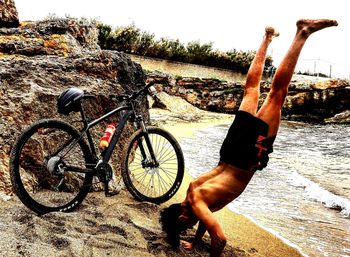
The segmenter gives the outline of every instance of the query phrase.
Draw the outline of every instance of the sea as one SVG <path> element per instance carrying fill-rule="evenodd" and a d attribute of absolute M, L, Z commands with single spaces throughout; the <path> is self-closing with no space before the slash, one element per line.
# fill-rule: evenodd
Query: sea
<path fill-rule="evenodd" d="M 264 170 L 256 172 L 246 189 L 238 198 L 227 206 L 230 210 L 244 215 L 260 226 L 279 237 L 287 243 L 299 249 L 303 255 L 313 257 L 350 257 L 350 125 L 319 125 L 296 122 L 283 121 L 279 130 L 274 146 L 274 151 L 270 156 L 269 164 Z M 196 130 L 194 137 L 181 139 L 181 145 L 185 158 L 186 166 L 191 176 L 195 177 L 212 169 L 218 163 L 221 144 L 227 133 L 230 123 L 218 126 Z"/>

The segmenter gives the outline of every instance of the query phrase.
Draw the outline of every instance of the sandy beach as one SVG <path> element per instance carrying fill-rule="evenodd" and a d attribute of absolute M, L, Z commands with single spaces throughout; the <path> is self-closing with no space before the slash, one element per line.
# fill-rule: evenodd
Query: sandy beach
<path fill-rule="evenodd" d="M 0 197 L 0 256 L 14 257 L 21 256 L 38 257 L 57 256 L 98 257 L 102 256 L 131 257 L 161 256 L 174 257 L 186 256 L 188 257 L 209 256 L 210 239 L 207 233 L 202 241 L 193 251 L 186 251 L 182 249 L 175 251 L 167 244 L 159 222 L 159 215 L 162 208 L 176 202 L 180 202 L 184 199 L 188 184 L 192 179 L 186 170 L 183 182 L 179 190 L 173 198 L 167 202 L 160 205 L 135 201 L 127 190 L 122 190 L 117 196 L 106 198 L 103 192 L 90 193 L 77 210 L 70 213 L 51 213 L 39 216 L 24 206 L 16 196 L 6 197 Z M 260 227 L 246 217 L 224 208 L 216 214 L 221 223 L 228 238 L 222 257 L 301 257 L 300 252 L 269 232 Z M 182 139 L 193 136 L 196 129 L 231 122 L 233 116 L 222 114 L 210 113 L 201 111 L 187 104 L 183 100 L 165 95 L 162 100 L 167 103 L 168 110 L 151 109 L 151 121 L 168 130 L 177 138 L 180 144 Z M 187 231 L 185 238 L 189 240 L 194 237 L 195 229 Z"/>

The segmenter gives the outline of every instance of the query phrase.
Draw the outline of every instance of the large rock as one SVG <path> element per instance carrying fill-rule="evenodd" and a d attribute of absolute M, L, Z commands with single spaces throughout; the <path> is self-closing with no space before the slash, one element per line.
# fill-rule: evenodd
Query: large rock
<path fill-rule="evenodd" d="M 86 109 L 91 118 L 98 117 L 118 104 L 110 100 L 110 95 L 116 95 L 123 92 L 135 91 L 144 85 L 144 76 L 141 66 L 135 63 L 125 54 L 109 51 L 101 51 L 97 45 L 96 30 L 92 25 L 82 24 L 72 19 L 58 19 L 39 22 L 27 23 L 18 28 L 12 29 L 0 29 L 0 137 L 0 189 L 10 192 L 10 185 L 8 173 L 9 153 L 16 137 L 26 126 L 39 119 L 46 118 L 57 118 L 71 121 L 80 119 L 77 113 L 68 117 L 57 114 L 56 109 L 56 98 L 65 89 L 69 87 L 77 87 L 97 96 L 97 100 L 87 102 Z M 149 119 L 147 98 L 141 98 L 139 107 L 148 121 Z M 97 142 L 104 133 L 106 123 L 94 129 L 94 138 Z M 127 137 L 131 132 L 131 126 L 125 132 L 120 147 L 124 145 Z M 115 161 L 113 167 L 115 172 L 119 171 L 119 164 Z M 78 127 L 79 123 L 72 123 Z M 117 151 L 115 157 L 119 156 Z"/>
<path fill-rule="evenodd" d="M 17 27 L 19 24 L 19 22 L 17 10 L 15 6 L 15 4 L 13 0 L 0 0 L 0 27 Z"/>
<path fill-rule="evenodd" d="M 283 107 L 283 118 L 290 120 L 321 122 L 338 114 L 350 109 L 350 83 L 346 80 L 327 80 L 318 82 L 304 82 L 292 81 L 289 87 L 289 91 Z M 149 77 L 157 80 L 162 89 L 169 94 L 180 96 L 193 105 L 201 109 L 211 111 L 229 113 L 235 113 L 239 108 L 243 95 L 244 86 L 238 83 L 222 81 L 215 79 L 183 78 L 179 77 L 173 78 L 169 75 L 157 72 L 146 74 Z M 269 82 L 263 81 L 261 84 L 261 95 L 259 104 L 261 105 L 268 93 L 271 86 Z M 347 119 L 341 119 L 341 115 L 334 121 L 347 123 Z"/>
<path fill-rule="evenodd" d="M 334 117 L 326 119 L 325 122 L 328 123 L 343 123 L 350 124 L 350 110 L 346 110 L 348 111 L 345 111 L 341 113 L 335 115 Z"/>
<path fill-rule="evenodd" d="M 330 118 L 337 114 L 350 109 L 350 87 L 349 81 L 343 80 L 328 80 L 323 82 L 294 84 L 291 88 L 284 104 L 283 115 L 286 119 L 307 121 L 322 122 L 326 119 Z"/>
<path fill-rule="evenodd" d="M 17 28 L 0 28 L 0 52 L 4 54 L 32 56 L 39 55 L 51 55 L 67 57 L 68 56 L 80 55 L 87 51 L 100 50 L 98 43 L 98 29 L 93 25 L 84 21 L 78 21 L 74 19 L 47 19 L 47 20 L 36 22 L 24 22 Z"/>
<path fill-rule="evenodd" d="M 166 74 L 157 72 L 147 73 L 148 77 L 156 80 L 159 86 L 167 93 L 171 95 L 175 95 L 181 97 L 193 105 L 203 110 L 227 113 L 232 113 L 236 112 L 242 99 L 243 89 L 241 84 L 232 82 L 230 83 L 216 79 L 208 79 L 192 78 L 188 77 L 184 78 L 180 77 L 174 78 Z"/>

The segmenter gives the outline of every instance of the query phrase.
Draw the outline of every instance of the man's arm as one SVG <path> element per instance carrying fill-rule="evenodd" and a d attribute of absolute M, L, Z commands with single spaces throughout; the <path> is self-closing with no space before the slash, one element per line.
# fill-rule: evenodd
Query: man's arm
<path fill-rule="evenodd" d="M 211 246 L 210 257 L 217 257 L 221 256 L 221 254 L 226 244 L 226 238 L 220 225 L 218 221 L 214 215 L 209 209 L 205 203 L 197 198 L 197 201 L 192 205 L 192 209 L 194 213 L 209 232 L 211 239 Z"/>
<path fill-rule="evenodd" d="M 198 244 L 200 242 L 206 231 L 206 229 L 203 223 L 200 221 L 197 229 L 196 232 L 194 239 L 192 243 L 187 241 L 181 240 L 181 244 L 184 249 L 188 250 L 192 250 L 194 246 Z"/>

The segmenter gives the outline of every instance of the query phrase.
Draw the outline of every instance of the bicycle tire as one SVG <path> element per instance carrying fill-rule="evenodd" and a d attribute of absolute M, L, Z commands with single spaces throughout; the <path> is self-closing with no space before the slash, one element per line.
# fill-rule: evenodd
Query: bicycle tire
<path fill-rule="evenodd" d="M 153 168 L 142 167 L 142 161 L 146 161 L 142 157 L 139 144 L 146 134 L 140 130 L 136 131 L 130 138 L 130 143 L 123 149 L 122 166 L 122 176 L 125 186 L 134 198 L 140 201 L 146 201 L 158 204 L 162 203 L 170 199 L 177 191 L 181 185 L 184 173 L 184 157 L 180 145 L 170 133 L 158 127 L 147 127 L 148 134 L 157 160 L 159 163 L 159 167 Z M 147 158 L 150 159 L 149 151 L 147 149 Z M 158 184 L 158 192 L 156 192 L 156 187 Z M 147 143 L 143 143 L 144 147 Z"/>
<path fill-rule="evenodd" d="M 66 170 L 60 174 L 55 174 L 48 169 L 48 164 L 52 160 L 52 157 L 59 157 L 61 160 L 54 164 L 55 171 L 59 165 L 66 165 L 68 164 L 81 165 L 83 169 L 87 163 L 92 163 L 92 156 L 89 148 L 76 129 L 67 123 L 59 120 L 48 119 L 36 122 L 25 129 L 18 137 L 11 152 L 10 159 L 10 175 L 13 190 L 23 204 L 33 211 L 40 215 L 50 212 L 57 211 L 69 212 L 77 208 L 89 192 L 92 181 L 92 174 L 70 172 Z M 69 144 L 63 147 L 69 139 L 78 140 L 74 147 L 70 150 L 69 154 L 63 155 L 63 151 L 73 144 Z M 62 147 L 61 151 L 54 154 L 57 148 Z M 59 186 L 59 181 L 64 183 Z"/>

